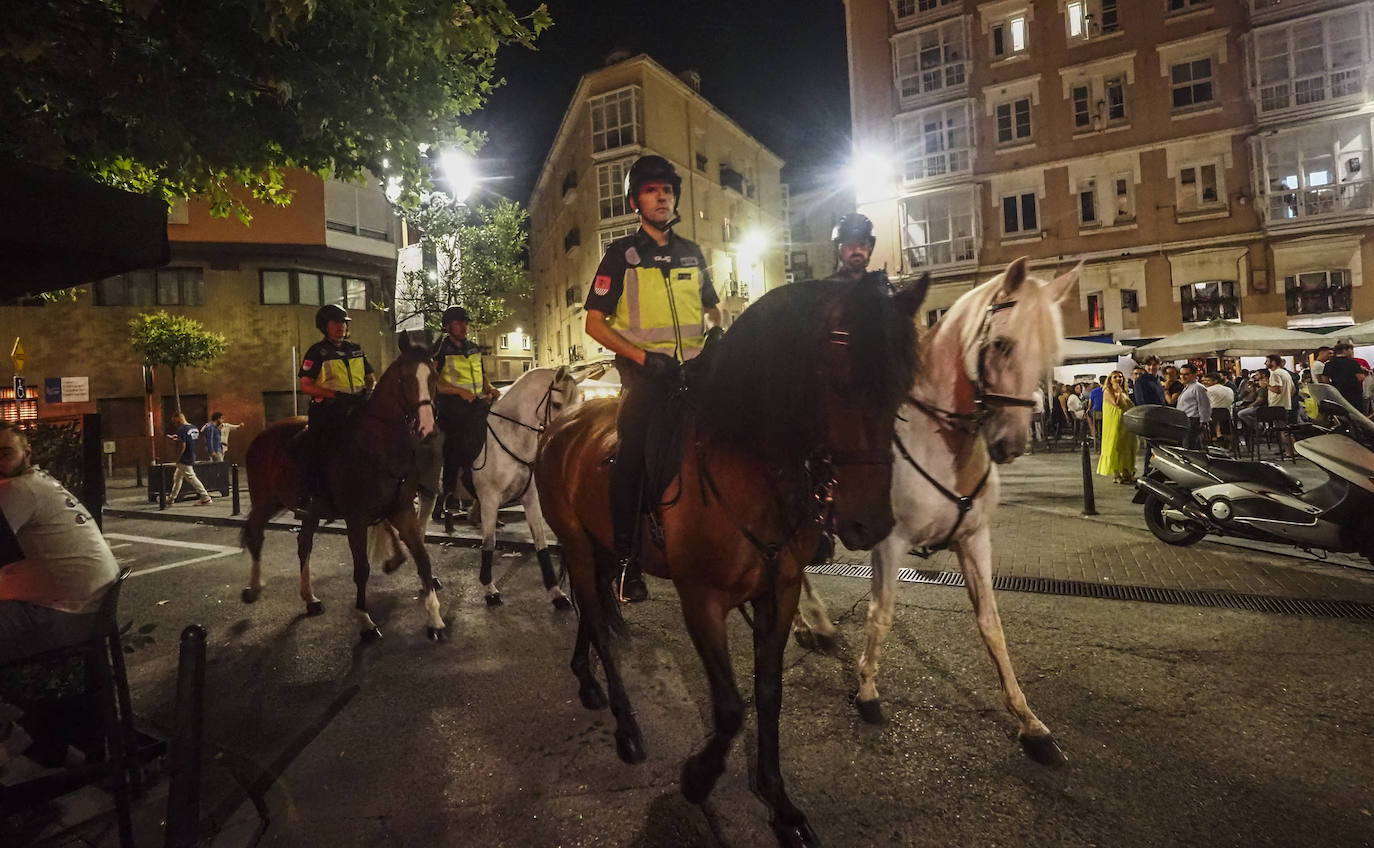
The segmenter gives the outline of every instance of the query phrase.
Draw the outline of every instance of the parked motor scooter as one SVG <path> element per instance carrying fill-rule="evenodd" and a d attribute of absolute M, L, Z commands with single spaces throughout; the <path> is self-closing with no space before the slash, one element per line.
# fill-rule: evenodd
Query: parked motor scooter
<path fill-rule="evenodd" d="M 1143 504 L 1146 524 L 1155 537 L 1171 545 L 1188 546 L 1211 534 L 1293 545 L 1303 549 L 1358 553 L 1374 562 L 1374 429 L 1374 422 L 1352 406 L 1331 385 L 1315 384 L 1309 387 L 1332 427 L 1295 443 L 1297 453 L 1325 473 L 1327 480 L 1310 489 L 1287 469 L 1273 462 L 1236 460 L 1218 451 L 1199 451 L 1180 448 L 1188 429 L 1188 418 L 1175 408 L 1152 405 L 1136 406 L 1122 415 L 1125 429 L 1150 441 L 1153 454 L 1150 470 L 1138 481 L 1134 502 Z"/>

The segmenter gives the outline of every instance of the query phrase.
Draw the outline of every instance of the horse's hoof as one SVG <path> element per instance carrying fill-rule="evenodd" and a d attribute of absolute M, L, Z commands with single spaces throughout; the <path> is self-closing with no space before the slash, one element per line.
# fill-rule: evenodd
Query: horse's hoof
<path fill-rule="evenodd" d="M 434 591 L 439 591 L 442 589 L 442 585 L 440 581 L 437 577 L 431 577 L 431 586 Z"/>
<path fill-rule="evenodd" d="M 880 699 L 874 699 L 870 700 L 856 700 L 855 704 L 861 718 L 867 723 L 877 725 L 884 724 L 886 721 L 881 705 Z"/>
<path fill-rule="evenodd" d="M 430 640 L 437 643 L 445 640 L 446 636 L 446 628 L 427 627 L 427 635 Z"/>
<path fill-rule="evenodd" d="M 485 596 L 485 601 L 487 606 L 490 607 L 503 606 L 503 601 L 499 591 Z"/>
<path fill-rule="evenodd" d="M 1068 758 L 1057 744 L 1050 733 L 1033 735 L 1019 734 L 1018 738 L 1026 754 L 1034 761 L 1042 765 L 1051 766 L 1062 766 L 1068 763 Z"/>
<path fill-rule="evenodd" d="M 712 770 L 702 765 L 698 755 L 694 755 L 685 762 L 681 770 L 680 779 L 681 792 L 686 800 L 690 803 L 698 805 L 703 803 L 710 794 L 719 776 L 719 770 Z"/>
<path fill-rule="evenodd" d="M 394 572 L 403 564 L 404 560 L 403 558 L 399 558 L 395 559 L 390 559 L 383 563 L 382 569 L 385 574 L 390 574 Z"/>
<path fill-rule="evenodd" d="M 579 698 L 585 709 L 596 711 L 604 709 L 608 706 L 608 699 L 605 693 L 598 684 L 593 683 L 579 687 Z"/>
<path fill-rule="evenodd" d="M 779 844 L 783 848 L 818 848 L 822 844 L 818 836 L 806 820 L 802 819 L 799 823 L 788 825 L 777 823 L 773 824 L 774 832 Z"/>
<path fill-rule="evenodd" d="M 555 610 L 564 611 L 572 610 L 572 604 L 569 598 L 565 596 L 558 596 L 553 599 L 552 604 Z"/>
<path fill-rule="evenodd" d="M 626 764 L 637 764 L 643 762 L 647 757 L 643 742 L 642 735 L 637 729 L 633 732 L 624 732 L 617 730 L 615 736 L 618 757 Z"/>
<path fill-rule="evenodd" d="M 316 616 L 322 614 L 324 610 L 323 603 L 317 600 L 308 602 L 306 603 L 306 614 L 309 616 Z"/>
<path fill-rule="evenodd" d="M 837 644 L 837 640 L 835 634 L 813 633 L 815 645 L 815 650 L 824 653 L 830 653 L 836 650 Z"/>
<path fill-rule="evenodd" d="M 374 643 L 379 641 L 383 638 L 380 629 L 376 627 L 361 630 L 360 637 L 362 642 L 367 643 Z"/>
<path fill-rule="evenodd" d="M 260 593 L 260 589 L 244 588 L 241 593 L 241 599 L 243 603 L 248 604 L 254 603 L 258 598 Z"/>
<path fill-rule="evenodd" d="M 817 650 L 818 646 L 817 640 L 814 632 L 809 629 L 795 629 L 793 632 L 795 642 L 800 647 L 809 651 Z"/>

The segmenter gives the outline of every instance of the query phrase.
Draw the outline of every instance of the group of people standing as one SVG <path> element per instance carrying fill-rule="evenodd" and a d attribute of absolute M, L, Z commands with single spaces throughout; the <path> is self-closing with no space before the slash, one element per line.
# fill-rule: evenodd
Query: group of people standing
<path fill-rule="evenodd" d="M 184 413 L 178 411 L 172 418 L 176 431 L 166 436 L 179 444 L 181 449 L 174 468 L 169 504 L 175 504 L 183 484 L 188 482 L 200 497 L 196 505 L 208 505 L 213 502 L 206 488 L 196 473 L 194 465 L 197 453 L 196 444 L 200 443 L 204 445 L 208 460 L 216 462 L 223 462 L 227 450 L 229 434 L 243 425 L 224 421 L 222 412 L 214 412 L 207 423 L 199 428 L 189 422 Z"/>

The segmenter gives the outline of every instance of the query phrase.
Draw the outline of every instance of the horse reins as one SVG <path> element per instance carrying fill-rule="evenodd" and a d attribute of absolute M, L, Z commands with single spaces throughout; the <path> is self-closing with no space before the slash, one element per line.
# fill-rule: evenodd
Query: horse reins
<path fill-rule="evenodd" d="M 552 396 L 558 381 L 556 373 L 536 407 L 536 416 L 542 408 L 544 421 L 537 425 L 531 425 L 519 420 L 502 414 L 492 409 L 487 410 L 489 415 L 514 424 L 538 434 L 542 434 L 553 417 L 554 411 Z M 532 471 L 535 459 L 525 460 L 516 454 L 503 440 L 489 421 L 485 427 L 501 449 L 518 463 L 525 466 L 529 472 L 523 487 L 519 493 L 511 502 L 520 500 L 528 489 L 533 479 Z M 486 447 L 484 442 L 481 456 L 482 460 L 481 465 L 474 465 L 471 470 L 475 472 L 485 467 L 487 461 L 485 457 Z"/>

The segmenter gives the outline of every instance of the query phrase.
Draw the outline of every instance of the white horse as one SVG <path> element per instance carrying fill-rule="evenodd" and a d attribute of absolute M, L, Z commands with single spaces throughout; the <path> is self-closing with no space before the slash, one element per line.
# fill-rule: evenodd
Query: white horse
<path fill-rule="evenodd" d="M 1018 738 L 1028 755 L 1039 763 L 1058 765 L 1067 761 L 1047 726 L 1031 711 L 1015 678 L 992 588 L 989 519 L 999 500 L 997 464 L 1010 462 L 1026 450 L 1035 387 L 1057 359 L 1062 329 L 1058 304 L 1075 283 L 1081 266 L 1049 282 L 1028 277 L 1025 257 L 1012 262 L 1006 271 L 962 296 L 921 340 L 919 369 L 909 402 L 896 424 L 892 498 L 896 528 L 872 553 L 872 592 L 866 624 L 866 645 L 859 662 L 858 710 L 865 721 L 883 722 L 876 681 L 880 648 L 892 626 L 896 581 L 901 558 L 914 546 L 955 550 L 982 636 L 996 669 L 1006 706 L 1020 725 Z M 810 584 L 805 585 L 794 628 L 798 642 L 824 644 L 833 641 L 834 627 Z"/>
<path fill-rule="evenodd" d="M 554 418 L 578 405 L 582 399 L 579 382 L 595 373 L 589 369 L 574 373 L 564 365 L 556 368 L 538 368 L 527 371 L 501 395 L 489 411 L 486 440 L 482 451 L 472 464 L 473 494 L 460 483 L 458 489 L 469 497 L 475 495 L 479 503 L 482 534 L 481 582 L 488 606 L 502 605 L 501 594 L 493 582 L 492 571 L 496 545 L 497 513 L 501 507 L 522 503 L 548 598 L 556 609 L 569 610 L 572 604 L 560 587 L 547 546 L 547 533 L 532 472 L 540 433 Z M 442 439 L 430 439 L 421 465 L 427 464 L 428 484 L 420 486 L 419 515 L 422 524 L 430 519 L 438 494 L 437 476 L 442 462 Z"/>

